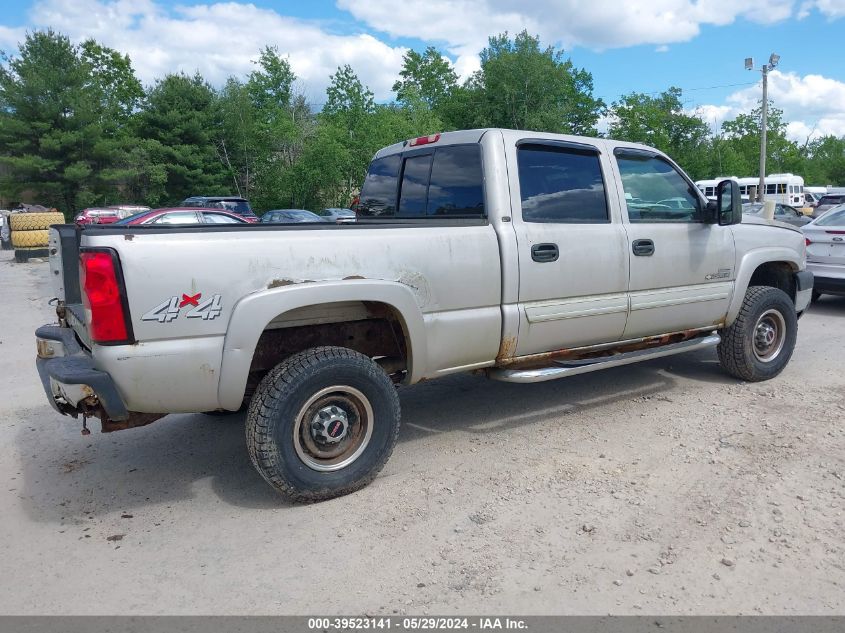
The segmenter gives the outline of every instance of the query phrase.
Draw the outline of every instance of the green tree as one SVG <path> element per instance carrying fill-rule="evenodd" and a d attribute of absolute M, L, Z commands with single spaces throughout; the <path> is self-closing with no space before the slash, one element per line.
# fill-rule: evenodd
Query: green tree
<path fill-rule="evenodd" d="M 614 102 L 610 109 L 611 121 L 608 131 L 609 136 L 616 139 L 647 144 L 665 152 L 681 165 L 688 174 L 695 179 L 707 177 L 710 166 L 709 142 L 711 133 L 708 124 L 699 117 L 684 111 L 681 98 L 683 92 L 678 88 L 672 87 L 655 97 L 642 93 L 631 93 Z"/>
<path fill-rule="evenodd" d="M 199 74 L 189 77 L 183 74 L 171 74 L 160 80 L 148 91 L 145 108 L 138 118 L 138 136 L 145 140 L 144 146 L 151 160 L 164 174 L 165 203 L 176 203 L 191 195 L 220 195 L 230 193 L 233 187 L 229 172 L 220 159 L 215 143 L 216 97 L 214 92 Z"/>
<path fill-rule="evenodd" d="M 79 46 L 73 45 L 67 37 L 50 30 L 28 33 L 16 57 L 2 56 L 0 70 L 0 161 L 6 168 L 6 175 L 0 182 L 4 196 L 13 198 L 25 191 L 31 191 L 40 203 L 58 207 L 69 216 L 80 207 L 109 201 L 126 174 L 115 166 L 126 145 L 128 119 L 139 103 L 140 86 L 134 76 L 129 59 L 90 40 Z"/>
<path fill-rule="evenodd" d="M 451 64 L 433 47 L 428 47 L 422 54 L 410 49 L 403 59 L 403 67 L 400 73 L 400 79 L 393 84 L 392 89 L 396 94 L 398 102 L 403 104 L 424 102 L 433 110 L 437 110 L 451 95 L 457 84 L 457 76 Z"/>
<path fill-rule="evenodd" d="M 489 38 L 488 46 L 480 54 L 481 67 L 455 95 L 456 103 L 447 108 L 451 122 L 457 127 L 500 127 L 577 134 L 596 134 L 595 126 L 604 108 L 603 100 L 593 97 L 593 82 L 591 73 L 576 67 L 564 56 L 564 52 L 553 47 L 541 48 L 539 38 L 522 31 L 512 41 L 506 33 Z"/>
<path fill-rule="evenodd" d="M 316 126 L 306 135 L 301 154 L 277 181 L 277 197 L 287 205 L 315 209 L 330 206 L 347 206 L 359 190 L 372 156 L 378 149 L 402 140 L 436 132 L 442 128 L 442 122 L 412 84 L 406 87 L 402 104 L 381 105 L 374 102 L 372 93 L 359 79 L 351 67 L 345 65 L 332 75 L 332 82 L 327 91 L 327 103 L 317 118 Z"/>
<path fill-rule="evenodd" d="M 837 185 L 845 184 L 845 138 L 838 138 L 832 135 L 826 135 L 809 142 L 806 149 L 807 153 L 805 168 L 802 174 L 807 185 L 826 185 L 830 184 Z"/>
<path fill-rule="evenodd" d="M 276 47 L 265 47 L 256 63 L 257 69 L 251 73 L 245 87 L 250 99 L 254 133 L 251 148 L 254 158 L 254 188 L 251 194 L 258 208 L 265 209 L 278 206 L 279 184 L 284 175 L 302 154 L 305 138 L 313 129 L 314 119 L 310 107 L 302 94 L 296 94 L 295 87 L 296 78 L 287 59 L 281 57 Z"/>
<path fill-rule="evenodd" d="M 759 175 L 761 105 L 749 113 L 743 113 L 731 120 L 723 122 L 721 138 L 717 145 L 719 150 L 712 153 L 711 158 L 718 159 L 723 151 L 731 160 L 730 166 L 737 169 L 721 172 L 740 176 Z M 797 144 L 786 137 L 787 124 L 783 119 L 783 111 L 770 105 L 768 110 L 767 131 L 767 173 L 789 172 L 800 173 L 804 163 L 801 151 Z M 721 170 L 713 169 L 714 173 Z"/>

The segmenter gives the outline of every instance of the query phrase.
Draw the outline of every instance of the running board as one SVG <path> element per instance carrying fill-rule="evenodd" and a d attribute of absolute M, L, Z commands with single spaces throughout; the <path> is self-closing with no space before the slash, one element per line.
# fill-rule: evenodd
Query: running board
<path fill-rule="evenodd" d="M 487 371 L 489 378 L 506 382 L 527 383 L 540 382 L 634 363 L 646 360 L 713 347 L 719 344 L 721 337 L 715 333 L 707 336 L 654 348 L 622 353 L 613 356 L 573 362 L 559 361 L 552 366 L 529 369 L 518 369 L 492 368 Z"/>

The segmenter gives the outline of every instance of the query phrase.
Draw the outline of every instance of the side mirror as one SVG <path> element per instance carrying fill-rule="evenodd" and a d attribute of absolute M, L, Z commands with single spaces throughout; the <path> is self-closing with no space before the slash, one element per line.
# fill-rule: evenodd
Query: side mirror
<path fill-rule="evenodd" d="M 738 183 L 733 180 L 724 180 L 718 184 L 716 191 L 716 203 L 718 224 L 722 226 L 738 224 L 742 222 L 742 211 L 741 196 Z"/>

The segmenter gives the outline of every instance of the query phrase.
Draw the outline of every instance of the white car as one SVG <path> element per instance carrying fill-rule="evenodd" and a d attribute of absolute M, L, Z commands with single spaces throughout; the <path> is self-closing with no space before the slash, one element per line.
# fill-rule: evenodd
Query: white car
<path fill-rule="evenodd" d="M 845 203 L 828 211 L 825 215 L 802 227 L 806 240 L 807 262 L 807 270 L 812 272 L 815 278 L 813 300 L 817 299 L 822 294 L 832 294 L 845 295 Z"/>

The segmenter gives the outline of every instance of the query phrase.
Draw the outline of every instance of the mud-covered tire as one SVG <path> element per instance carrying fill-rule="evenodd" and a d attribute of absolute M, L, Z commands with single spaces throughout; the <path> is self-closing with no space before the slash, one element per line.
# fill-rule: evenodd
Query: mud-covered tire
<path fill-rule="evenodd" d="M 791 358 L 797 338 L 797 317 L 794 304 L 786 293 L 779 289 L 766 286 L 753 286 L 748 288 L 737 319 L 722 333 L 722 340 L 717 349 L 719 360 L 723 369 L 735 377 L 754 382 L 771 379 L 781 373 Z"/>
<path fill-rule="evenodd" d="M 317 347 L 298 353 L 285 360 L 268 373 L 257 387 L 249 406 L 246 419 L 247 447 L 253 464 L 265 480 L 289 500 L 300 502 L 315 502 L 351 493 L 370 483 L 382 469 L 393 451 L 398 435 L 400 423 L 400 406 L 395 387 L 385 372 L 370 357 L 342 347 Z M 321 431 L 319 416 L 338 409 L 343 416 L 341 439 L 326 437 L 333 432 L 331 420 Z M 348 451 L 329 459 L 326 455 L 339 450 Z"/>
<path fill-rule="evenodd" d="M 64 215 L 60 212 L 54 211 L 51 212 L 13 213 L 9 215 L 9 221 L 12 232 L 17 231 L 30 231 L 47 229 L 54 224 L 65 224 Z"/>
<path fill-rule="evenodd" d="M 14 248 L 19 248 L 47 247 L 49 241 L 49 231 L 45 229 L 41 230 L 36 230 L 12 231 L 11 236 L 11 242 Z"/>

